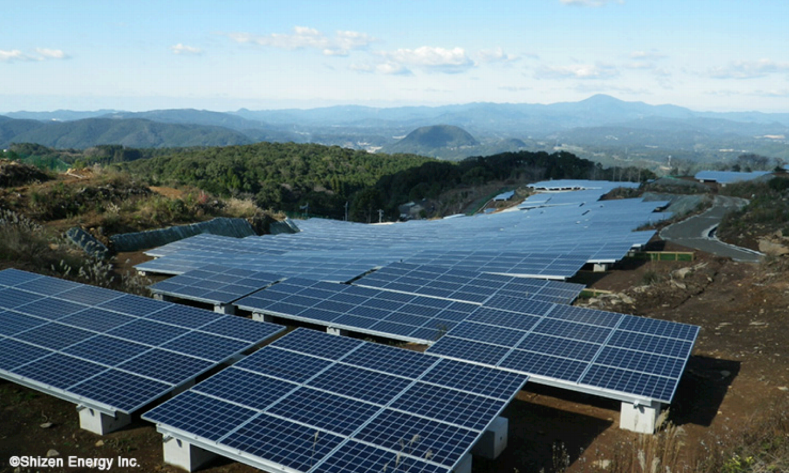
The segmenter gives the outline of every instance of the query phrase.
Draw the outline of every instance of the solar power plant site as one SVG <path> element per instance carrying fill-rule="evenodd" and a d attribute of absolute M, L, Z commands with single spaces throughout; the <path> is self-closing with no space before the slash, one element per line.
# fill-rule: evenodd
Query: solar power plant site
<path fill-rule="evenodd" d="M 147 252 L 158 258 L 136 266 L 140 271 L 176 275 L 150 286 L 155 296 L 189 304 L 150 299 L 12 269 L 0 272 L 0 377 L 77 404 L 82 427 L 102 435 L 122 425 L 136 412 L 163 434 L 165 461 L 193 471 L 208 451 L 268 471 L 305 472 L 362 472 L 383 471 L 468 472 L 473 454 L 490 455 L 497 438 L 506 438 L 506 422 L 500 414 L 528 382 L 622 401 L 621 427 L 640 432 L 653 433 L 661 409 L 671 404 L 700 330 L 696 326 L 572 306 L 584 286 L 568 282 L 583 266 L 613 263 L 646 244 L 654 233 L 636 229 L 669 216 L 665 202 L 645 202 L 640 199 L 598 200 L 617 184 L 585 181 L 552 181 L 517 209 L 472 217 L 373 225 L 315 219 L 295 222 L 301 232 L 239 239 L 206 235 L 188 238 Z M 426 345 L 425 353 L 359 339 L 365 337 Z M 242 315 L 227 315 L 196 308 L 195 304 L 212 304 Z M 271 322 L 305 325 L 272 342 L 286 327 Z M 85 412 L 101 414 L 97 426 Z"/>

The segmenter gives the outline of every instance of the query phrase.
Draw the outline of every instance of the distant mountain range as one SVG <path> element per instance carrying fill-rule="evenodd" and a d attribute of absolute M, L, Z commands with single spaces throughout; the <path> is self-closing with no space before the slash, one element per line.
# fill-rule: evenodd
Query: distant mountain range
<path fill-rule="evenodd" d="M 341 106 L 302 110 L 298 109 L 253 111 L 244 109 L 226 113 L 186 109 L 149 111 L 136 113 L 110 110 L 83 112 L 63 110 L 51 112 L 12 112 L 0 117 L 0 146 L 5 147 L 14 142 L 32 142 L 59 148 L 84 148 L 100 144 L 121 144 L 131 147 L 221 146 L 262 141 L 285 142 L 307 142 L 384 152 L 415 152 L 451 159 L 522 149 L 547 150 L 565 149 L 584 157 L 601 161 L 641 161 L 662 164 L 668 156 L 706 162 L 723 161 L 748 152 L 789 160 L 789 113 L 773 114 L 754 112 L 719 113 L 694 111 L 674 105 L 649 105 L 642 102 L 628 102 L 604 95 L 596 95 L 582 101 L 550 104 L 518 104 L 476 103 L 435 107 L 411 107 L 379 108 L 356 106 Z M 432 147 L 441 140 L 432 139 L 442 133 L 450 136 L 445 146 Z M 421 129 L 417 135 L 408 135 Z"/>

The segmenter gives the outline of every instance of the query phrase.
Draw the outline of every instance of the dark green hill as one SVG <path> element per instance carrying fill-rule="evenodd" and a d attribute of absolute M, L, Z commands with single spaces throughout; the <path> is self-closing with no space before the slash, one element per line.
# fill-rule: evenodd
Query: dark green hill
<path fill-rule="evenodd" d="M 162 123 L 199 125 L 220 127 L 227 128 L 238 131 L 243 131 L 253 129 L 264 128 L 265 124 L 259 121 L 249 120 L 236 115 L 218 112 L 204 110 L 186 109 L 173 109 L 171 110 L 158 110 L 143 112 L 117 112 L 107 115 L 101 118 L 130 119 L 144 119 Z"/>
<path fill-rule="evenodd" d="M 171 185 L 189 184 L 219 195 L 254 194 L 256 203 L 262 208 L 292 211 L 298 211 L 302 205 L 309 204 L 310 213 L 338 218 L 343 217 L 345 203 L 350 201 L 356 192 L 374 186 L 383 176 L 396 173 L 434 160 L 418 156 L 399 155 L 395 156 L 380 155 L 344 148 L 311 144 L 277 143 L 262 142 L 253 145 L 218 147 L 174 152 L 168 155 L 125 163 L 121 166 L 135 175 Z"/>
<path fill-rule="evenodd" d="M 384 147 L 381 151 L 387 153 L 407 153 L 446 158 L 450 156 L 456 156 L 458 150 L 473 148 L 480 144 L 470 133 L 459 127 L 450 125 L 436 125 L 417 128 L 398 142 Z M 464 157 L 474 153 L 472 152 L 464 155 L 460 153 Z"/>
<path fill-rule="evenodd" d="M 459 127 L 448 125 L 437 125 L 418 128 L 413 131 L 393 146 L 418 147 L 430 149 L 443 148 L 456 148 L 466 146 L 477 146 L 479 143 L 471 134 Z"/>
<path fill-rule="evenodd" d="M 13 119 L 4 116 L 0 116 L 0 148 L 7 148 L 17 135 L 31 131 L 46 125 L 43 123 L 35 120 L 19 119 Z"/>
<path fill-rule="evenodd" d="M 221 127 L 162 123 L 141 119 L 125 119 L 93 118 L 66 122 L 40 123 L 33 129 L 20 132 L 0 142 L 0 146 L 7 147 L 10 142 L 25 143 L 35 143 L 56 148 L 74 148 L 81 149 L 103 144 L 116 144 L 138 148 L 213 146 L 225 146 L 251 143 L 250 139 L 242 133 Z M 22 120 L 0 123 L 2 127 Z"/>

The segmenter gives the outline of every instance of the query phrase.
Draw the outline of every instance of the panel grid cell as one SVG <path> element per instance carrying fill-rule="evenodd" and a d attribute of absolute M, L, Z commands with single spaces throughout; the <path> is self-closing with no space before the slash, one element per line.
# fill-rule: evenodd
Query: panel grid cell
<path fill-rule="evenodd" d="M 186 430 L 212 441 L 217 441 L 257 414 L 257 411 L 199 394 L 193 391 L 188 391 L 176 397 L 171 401 L 148 412 L 146 416 L 176 428 Z"/>
<path fill-rule="evenodd" d="M 70 346 L 62 351 L 65 353 L 91 361 L 110 366 L 115 366 L 120 363 L 124 362 L 151 349 L 149 346 L 123 340 L 103 335 L 98 335 Z"/>
<path fill-rule="evenodd" d="M 47 321 L 11 311 L 0 311 L 0 335 L 11 336 L 42 325 Z"/>
<path fill-rule="evenodd" d="M 33 302 L 17 307 L 15 311 L 50 320 L 56 320 L 83 310 L 89 306 L 81 304 L 69 302 L 54 298 L 44 298 Z"/>
<path fill-rule="evenodd" d="M 406 379 L 373 371 L 342 364 L 335 364 L 307 383 L 309 386 L 342 395 L 349 396 L 371 403 L 385 405 L 406 388 L 410 381 Z"/>
<path fill-rule="evenodd" d="M 426 459 L 416 458 L 394 451 L 384 449 L 354 441 L 349 441 L 343 445 L 323 463 L 317 466 L 313 473 L 358 473 L 400 471 L 413 471 L 423 473 L 449 473 L 450 469 L 435 464 Z"/>
<path fill-rule="evenodd" d="M 477 430 L 483 430 L 492 419 L 502 410 L 506 403 L 499 400 L 486 398 L 478 395 L 453 390 L 423 383 L 417 383 L 411 387 L 391 405 L 391 408 L 466 427 Z"/>
<path fill-rule="evenodd" d="M 231 367 L 213 376 L 195 387 L 194 391 L 204 393 L 255 409 L 263 410 L 300 386 L 296 383 L 285 381 Z"/>
<path fill-rule="evenodd" d="M 475 441 L 477 433 L 473 430 L 447 424 L 406 413 L 387 409 L 361 430 L 356 439 L 378 445 L 393 451 L 419 458 L 426 458 L 449 467 L 454 466 L 465 452 L 465 446 Z"/>
<path fill-rule="evenodd" d="M 349 436 L 367 420 L 380 410 L 379 406 L 348 398 L 304 387 L 292 393 L 269 408 L 266 412 L 300 422 L 321 430 L 330 431 L 343 436 Z"/>
<path fill-rule="evenodd" d="M 259 415 L 233 432 L 222 440 L 223 444 L 252 456 L 266 459 L 268 461 L 301 471 L 307 471 L 320 461 L 342 442 L 343 438 L 333 434 L 277 417 L 265 414 Z M 149 417 L 150 421 L 159 422 L 155 417 Z"/>
<path fill-rule="evenodd" d="M 12 370 L 17 375 L 60 389 L 66 389 L 75 384 L 75 380 L 89 378 L 105 370 L 107 368 L 98 364 L 78 359 L 65 355 L 57 353 L 54 353 Z"/>
<path fill-rule="evenodd" d="M 48 350 L 7 338 L 0 338 L 0 369 L 11 371 L 15 368 L 25 364 L 33 362 L 40 358 L 52 353 Z"/>

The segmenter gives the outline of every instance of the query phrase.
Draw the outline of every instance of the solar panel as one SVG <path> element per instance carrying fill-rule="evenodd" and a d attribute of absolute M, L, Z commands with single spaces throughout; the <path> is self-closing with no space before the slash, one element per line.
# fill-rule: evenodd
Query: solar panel
<path fill-rule="evenodd" d="M 209 264 L 198 269 L 190 271 L 155 284 L 149 287 L 152 293 L 213 304 L 228 304 L 278 281 L 282 277 L 271 273 L 260 271 L 250 271 L 221 265 Z"/>
<path fill-rule="evenodd" d="M 273 285 L 234 303 L 239 309 L 338 328 L 414 342 L 431 343 L 474 310 L 478 306 L 466 302 L 443 300 L 425 296 L 397 294 L 382 290 L 293 278 Z"/>
<path fill-rule="evenodd" d="M 354 285 L 429 296 L 482 304 L 490 297 L 498 294 L 535 300 L 570 304 L 583 290 L 583 285 L 539 279 L 523 278 L 456 269 L 451 267 L 421 265 L 406 263 L 393 263 L 353 281 Z"/>
<path fill-rule="evenodd" d="M 431 355 L 334 336 L 301 328 L 285 336 L 218 374 L 144 414 L 144 419 L 157 423 L 159 431 L 174 436 L 186 434 L 186 441 L 219 454 L 228 454 L 258 468 L 279 469 L 285 467 L 300 471 L 371 471 L 373 467 L 386 471 L 412 467 L 420 471 L 450 472 L 525 383 L 526 376 L 445 359 Z M 213 410 L 218 411 L 216 424 L 210 421 Z"/>
<path fill-rule="evenodd" d="M 702 181 L 714 181 L 723 184 L 753 180 L 771 173 L 768 171 L 740 172 L 726 171 L 700 171 L 693 177 L 697 180 Z"/>
<path fill-rule="evenodd" d="M 7 337 L 0 340 L 0 377 L 29 386 L 64 399 L 108 413 L 120 412 L 129 414 L 220 363 L 260 343 L 284 329 L 278 326 L 186 307 L 11 269 L 0 271 L 0 293 L 0 335 Z"/>
<path fill-rule="evenodd" d="M 589 260 L 589 254 L 582 254 L 560 258 L 558 254 L 545 254 L 528 252 L 477 250 L 448 250 L 433 249 L 422 251 L 411 257 L 404 258 L 405 263 L 424 265 L 443 266 L 470 271 L 538 278 L 559 279 L 566 279 L 575 275 Z M 549 257 L 547 261 L 541 262 L 536 260 L 543 256 Z"/>
<path fill-rule="evenodd" d="M 154 273 L 181 275 L 195 270 L 199 276 L 207 268 L 221 266 L 258 272 L 273 272 L 282 277 L 306 277 L 335 282 L 347 282 L 375 268 L 400 259 L 399 256 L 391 256 L 379 252 L 368 254 L 357 251 L 294 251 L 281 256 L 271 256 L 254 253 L 254 245 L 250 245 L 251 253 L 239 253 L 195 251 L 181 251 L 160 258 L 136 265 L 136 270 Z M 166 284 L 157 285 L 157 289 L 164 291 L 179 287 Z M 202 294 L 196 290 L 195 294 Z"/>
<path fill-rule="evenodd" d="M 670 403 L 699 332 L 699 328 L 691 325 L 555 304 L 545 310 L 530 308 L 531 315 L 481 307 L 429 348 L 427 352 L 526 374 L 535 382 L 579 390 L 617 399 L 648 400 Z"/>

